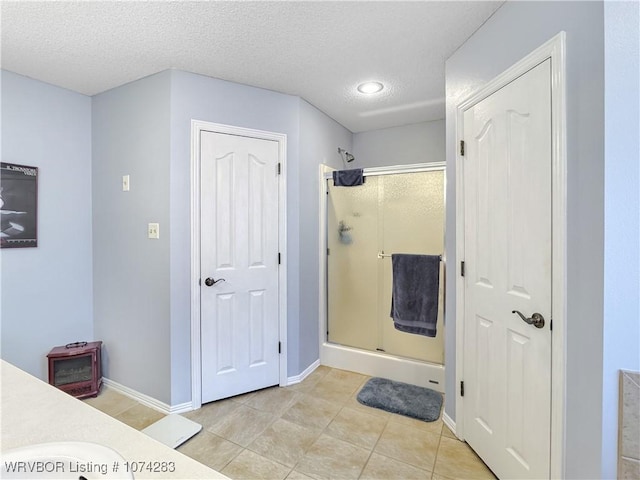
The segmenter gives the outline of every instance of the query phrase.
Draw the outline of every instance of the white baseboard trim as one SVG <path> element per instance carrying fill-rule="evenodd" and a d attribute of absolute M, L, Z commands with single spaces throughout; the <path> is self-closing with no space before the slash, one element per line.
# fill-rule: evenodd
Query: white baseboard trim
<path fill-rule="evenodd" d="M 287 385 L 291 385 L 296 384 L 301 382 L 317 368 L 321 364 L 319 359 L 314 362 L 306 369 L 298 375 L 287 378 Z"/>
<path fill-rule="evenodd" d="M 446 412 L 443 412 L 442 417 L 443 423 L 451 430 L 453 434 L 457 436 L 456 433 L 456 423 L 448 416 Z"/>
<path fill-rule="evenodd" d="M 192 410 L 192 406 L 191 402 L 187 402 L 171 406 L 154 398 L 132 389 L 107 378 L 102 377 L 104 385 L 124 395 L 137 401 L 142 404 L 166 414 L 174 414 L 187 412 Z"/>

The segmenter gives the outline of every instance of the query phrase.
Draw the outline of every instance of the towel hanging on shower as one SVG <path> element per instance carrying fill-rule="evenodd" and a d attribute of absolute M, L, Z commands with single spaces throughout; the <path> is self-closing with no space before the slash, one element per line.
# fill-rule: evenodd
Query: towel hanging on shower
<path fill-rule="evenodd" d="M 359 169 L 343 170 L 337 171 L 333 171 L 334 186 L 342 186 L 346 187 L 362 185 L 364 181 L 363 169 Z"/>
<path fill-rule="evenodd" d="M 436 327 L 438 314 L 439 292 L 439 277 L 441 256 L 437 255 L 392 254 L 392 289 L 391 312 L 395 328 L 400 331 L 432 337 L 436 336 Z"/>

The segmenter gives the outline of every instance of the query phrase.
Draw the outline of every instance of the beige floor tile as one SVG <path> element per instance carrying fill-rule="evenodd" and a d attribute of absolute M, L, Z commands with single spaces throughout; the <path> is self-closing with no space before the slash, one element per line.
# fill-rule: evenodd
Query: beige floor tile
<path fill-rule="evenodd" d="M 333 381 L 338 382 L 344 385 L 352 386 L 355 390 L 362 386 L 371 377 L 357 373 L 352 372 L 344 370 L 332 369 L 322 380 L 329 381 Z"/>
<path fill-rule="evenodd" d="M 118 420 L 138 430 L 142 430 L 153 423 L 165 417 L 165 414 L 141 404 L 137 404 L 132 407 L 114 416 Z"/>
<path fill-rule="evenodd" d="M 303 474 L 294 470 L 287 476 L 286 480 L 314 480 L 313 478 Z"/>
<path fill-rule="evenodd" d="M 209 430 L 215 427 L 242 405 L 237 402 L 227 399 L 205 404 L 199 409 L 182 414 L 187 418 L 202 425 L 204 429 Z"/>
<path fill-rule="evenodd" d="M 388 457 L 373 453 L 371 456 L 360 477 L 361 480 L 430 480 L 432 473 L 429 471 L 420 469 Z"/>
<path fill-rule="evenodd" d="M 116 415 L 138 404 L 137 401 L 119 393 L 112 389 L 103 385 L 100 392 L 97 397 L 84 399 L 84 402 L 101 411 L 111 416 Z"/>
<path fill-rule="evenodd" d="M 377 453 L 381 454 L 426 470 L 433 471 L 438 446 L 441 436 L 410 426 L 389 421 L 374 450 Z"/>
<path fill-rule="evenodd" d="M 243 404 L 246 404 L 248 400 L 252 398 L 255 394 L 257 392 L 253 391 L 248 393 L 244 394 L 237 395 L 233 397 L 228 398 L 228 400 L 236 402 Z"/>
<path fill-rule="evenodd" d="M 235 480 L 256 480 L 260 479 L 271 480 L 281 480 L 286 478 L 291 469 L 261 456 L 249 450 L 244 450 L 223 469 L 221 473 Z"/>
<path fill-rule="evenodd" d="M 442 433 L 443 422 L 440 418 L 432 422 L 428 422 L 421 420 L 397 414 L 391 414 L 389 420 L 400 424 L 410 426 L 439 435 Z"/>
<path fill-rule="evenodd" d="M 317 382 L 312 382 L 304 383 L 306 382 L 301 382 L 299 383 L 293 384 L 286 387 L 285 386 L 286 390 L 293 392 L 302 393 L 307 393 L 311 391 L 315 386 Z"/>
<path fill-rule="evenodd" d="M 370 450 L 374 447 L 387 422 L 385 418 L 378 417 L 346 407 L 341 410 L 333 421 L 328 426 L 325 431 L 326 434 L 333 437 L 356 445 Z"/>
<path fill-rule="evenodd" d="M 244 449 L 241 446 L 237 445 L 207 431 L 201 430 L 198 434 L 188 441 L 177 448 L 178 451 L 216 470 L 220 471 L 234 458 Z"/>
<path fill-rule="evenodd" d="M 297 471 L 317 479 L 357 479 L 366 463 L 369 456 L 369 451 L 346 442 L 325 435 L 321 435 L 295 467 Z"/>
<path fill-rule="evenodd" d="M 288 466 L 293 467 L 319 436 L 321 431 L 317 429 L 311 429 L 283 419 L 278 419 L 272 424 L 249 445 L 249 449 L 267 458 Z"/>
<path fill-rule="evenodd" d="M 358 387 L 349 383 L 345 383 L 333 378 L 329 378 L 332 372 L 319 381 L 308 393 L 308 394 L 316 398 L 320 398 L 329 401 L 345 404 L 354 393 Z"/>
<path fill-rule="evenodd" d="M 209 431 L 241 446 L 246 447 L 272 423 L 277 418 L 271 414 L 266 412 L 262 412 L 240 404 L 237 409 L 234 410 L 220 422 L 213 427 L 209 429 Z"/>
<path fill-rule="evenodd" d="M 332 368 L 327 366 L 321 365 L 319 365 L 316 369 L 303 380 L 303 382 L 312 381 L 316 381 L 322 378 L 326 375 L 333 370 Z"/>
<path fill-rule="evenodd" d="M 276 414 L 281 414 L 286 410 L 299 398 L 301 394 L 279 387 L 271 387 L 254 393 L 244 404 L 258 410 Z"/>
<path fill-rule="evenodd" d="M 323 429 L 333 420 L 341 408 L 341 405 L 304 394 L 282 415 L 282 418 L 307 427 Z"/>
<path fill-rule="evenodd" d="M 188 442 L 179 447 L 179 451 L 235 479 L 250 478 L 302 480 L 332 478 L 392 479 L 396 478 L 445 480 L 496 478 L 464 442 L 460 442 L 440 418 L 437 422 L 424 422 L 362 405 L 356 399 L 357 393 L 369 377 L 355 373 L 321 366 L 299 384 L 285 388 L 275 387 L 207 404 L 200 409 L 183 415 L 203 425 L 205 429 Z M 161 418 L 163 414 L 147 407 L 107 387 L 103 388 L 98 398 L 85 399 L 86 403 L 140 430 Z M 635 461 L 629 469 L 636 473 L 639 465 Z"/>
<path fill-rule="evenodd" d="M 451 430 L 446 424 L 443 424 L 442 433 L 442 435 L 453 439 L 457 439 L 457 438 L 453 432 Z"/>
<path fill-rule="evenodd" d="M 466 443 L 443 436 L 437 453 L 437 459 L 433 470 L 436 474 L 456 479 L 495 479 L 494 475 Z"/>

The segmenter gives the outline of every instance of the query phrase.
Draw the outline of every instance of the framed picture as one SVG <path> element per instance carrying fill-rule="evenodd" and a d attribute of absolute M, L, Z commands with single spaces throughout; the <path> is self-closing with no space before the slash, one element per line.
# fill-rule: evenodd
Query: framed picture
<path fill-rule="evenodd" d="M 0 248 L 10 248 L 37 247 L 37 189 L 38 167 L 33 167 L 0 162 Z"/>

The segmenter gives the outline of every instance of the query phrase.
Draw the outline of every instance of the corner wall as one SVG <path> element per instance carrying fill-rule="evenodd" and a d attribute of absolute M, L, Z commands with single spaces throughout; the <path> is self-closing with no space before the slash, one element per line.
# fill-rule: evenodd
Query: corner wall
<path fill-rule="evenodd" d="M 288 376 L 299 374 L 319 358 L 319 294 L 320 290 L 319 279 L 319 222 L 325 220 L 319 218 L 320 206 L 320 164 L 325 164 L 335 168 L 343 168 L 343 164 L 337 147 L 350 151 L 352 147 L 352 133 L 341 125 L 305 101 L 300 98 L 300 174 L 299 178 L 300 204 L 299 240 L 300 244 L 300 262 L 298 275 L 295 281 L 300 284 L 299 369 L 296 373 L 292 372 Z"/>
<path fill-rule="evenodd" d="M 507 2 L 449 58 L 446 64 L 447 112 L 447 175 L 455 179 L 455 157 L 456 105 L 484 84 L 561 31 L 567 32 L 567 139 L 568 169 L 567 309 L 565 478 L 598 478 L 601 472 L 602 408 L 603 268 L 604 206 L 604 69 L 603 2 Z M 445 342 L 447 377 L 446 413 L 455 420 L 455 321 L 448 321 Z M 455 259 L 455 182 L 447 182 L 447 258 L 454 266 L 460 259 Z M 456 310 L 455 275 L 447 278 L 447 319 L 454 319 Z"/>
<path fill-rule="evenodd" d="M 96 336 L 104 341 L 103 357 L 104 375 L 109 379 L 171 405 L 170 305 L 169 248 L 171 232 L 169 227 L 170 143 L 170 73 L 166 71 L 93 96 L 93 156 L 92 160 L 93 208 L 94 327 Z M 159 239 L 147 239 L 147 225 L 150 221 L 159 223 Z M 122 175 L 130 175 L 130 191 L 122 192 Z"/>
<path fill-rule="evenodd" d="M 2 161 L 38 167 L 38 248 L 0 249 L 1 281 L 1 352 L 3 359 L 45 381 L 49 378 L 46 355 L 52 347 L 78 341 L 93 341 L 92 285 L 91 155 L 91 101 L 89 97 L 3 70 L 1 74 Z"/>

